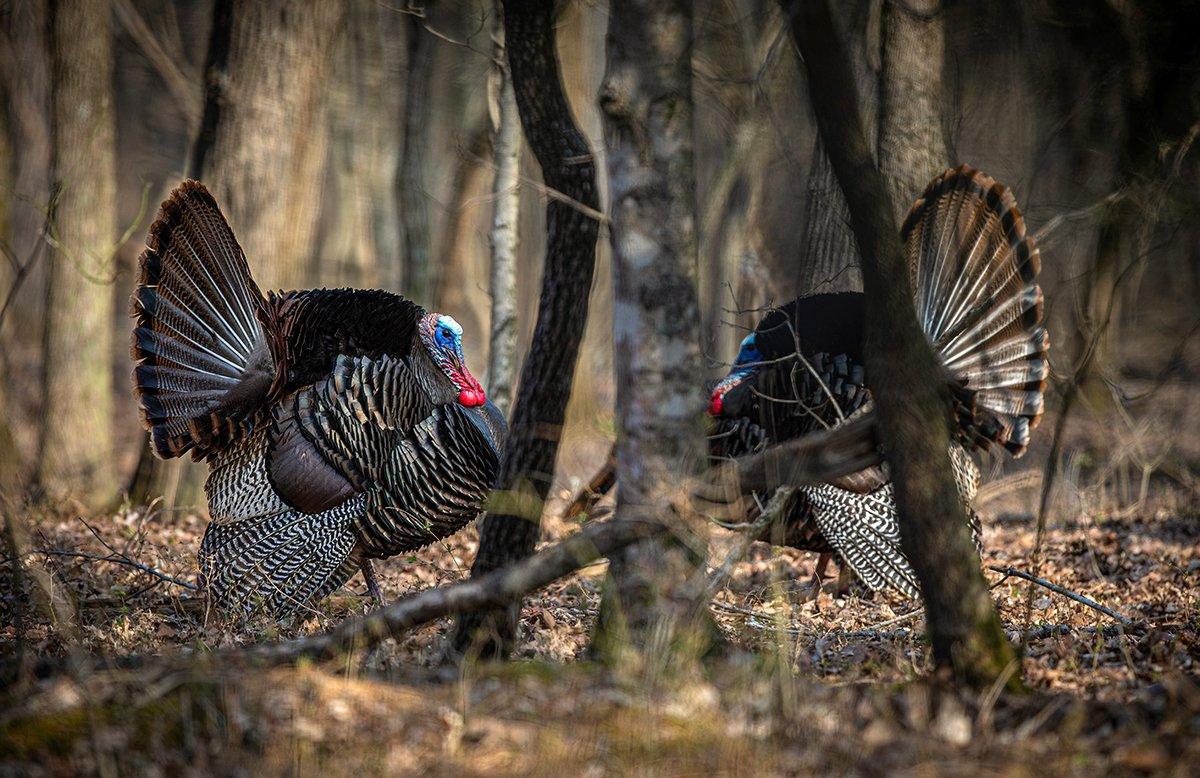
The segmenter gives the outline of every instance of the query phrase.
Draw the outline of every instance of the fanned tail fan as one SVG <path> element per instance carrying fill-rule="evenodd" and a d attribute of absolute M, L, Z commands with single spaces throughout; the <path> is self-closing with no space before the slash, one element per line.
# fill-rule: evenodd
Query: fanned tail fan
<path fill-rule="evenodd" d="M 138 285 L 132 299 L 132 314 L 136 320 L 132 341 L 134 391 L 155 451 L 161 457 L 179 456 L 191 450 L 196 459 L 240 435 L 258 411 L 276 373 L 261 322 L 265 301 L 250 275 L 244 254 L 212 196 L 201 183 L 188 180 L 175 189 L 162 205 L 139 260 Z"/>
<path fill-rule="evenodd" d="M 1042 322 L 1043 298 L 1036 280 L 1040 269 L 1040 256 L 1009 190 L 980 171 L 964 165 L 936 177 L 910 211 L 902 230 L 919 321 L 950 377 L 960 443 L 973 447 L 1005 449 L 1016 458 L 1025 452 L 1031 431 L 1043 414 L 1043 391 L 1048 372 L 1049 339 Z"/>

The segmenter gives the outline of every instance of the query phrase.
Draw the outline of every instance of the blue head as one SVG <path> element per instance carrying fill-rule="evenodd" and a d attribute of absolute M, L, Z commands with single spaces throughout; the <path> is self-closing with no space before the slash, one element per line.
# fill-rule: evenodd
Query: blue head
<path fill-rule="evenodd" d="M 725 395 L 732 389 L 745 381 L 761 369 L 762 355 L 757 345 L 755 333 L 750 333 L 742 342 L 737 356 L 728 375 L 714 386 L 710 399 L 709 412 L 713 417 L 722 415 Z"/>
<path fill-rule="evenodd" d="M 423 317 L 420 324 L 420 337 L 434 363 L 443 371 L 458 391 L 458 402 L 467 407 L 474 407 L 482 405 L 486 402 L 486 394 L 479 383 L 467 368 L 462 347 L 463 328 L 451 316 L 431 312 Z"/>

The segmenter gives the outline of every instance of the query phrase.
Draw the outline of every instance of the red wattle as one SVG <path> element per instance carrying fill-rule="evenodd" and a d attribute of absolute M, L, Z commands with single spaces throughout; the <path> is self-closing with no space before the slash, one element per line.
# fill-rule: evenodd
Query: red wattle
<path fill-rule="evenodd" d="M 714 393 L 710 401 L 709 410 L 709 414 L 713 416 L 720 416 L 723 409 L 723 395 Z"/>
<path fill-rule="evenodd" d="M 459 392 L 458 400 L 460 404 L 466 407 L 476 407 L 485 404 L 487 399 L 484 391 L 472 389 L 464 389 Z"/>

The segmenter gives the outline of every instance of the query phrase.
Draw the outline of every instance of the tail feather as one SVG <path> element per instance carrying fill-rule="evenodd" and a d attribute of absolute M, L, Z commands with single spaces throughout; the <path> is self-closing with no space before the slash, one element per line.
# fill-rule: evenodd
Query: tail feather
<path fill-rule="evenodd" d="M 1028 445 L 1029 430 L 1038 424 L 1044 409 L 1043 393 L 1048 371 L 1048 337 L 1042 324 L 1043 298 L 1036 279 L 1040 269 L 1040 256 L 1009 190 L 986 175 L 965 165 L 945 172 L 932 182 L 911 211 L 902 228 L 919 321 L 947 370 L 955 399 L 960 441 L 972 445 L 1003 448 L 1020 457 Z"/>
<path fill-rule="evenodd" d="M 179 456 L 190 450 L 197 459 L 208 454 L 242 432 L 252 421 L 275 374 L 262 322 L 266 303 L 250 274 L 244 255 L 215 201 L 200 182 L 186 181 L 170 193 L 151 228 L 139 264 L 138 286 L 132 298 L 134 389 L 156 453 L 163 457 Z"/>
<path fill-rule="evenodd" d="M 266 517 L 210 524 L 201 543 L 200 563 L 209 597 L 224 610 L 247 615 L 261 609 L 274 618 L 283 618 L 312 601 L 331 593 L 347 581 L 358 567 L 354 552 L 355 540 L 345 509 L 317 515 L 290 512 Z"/>

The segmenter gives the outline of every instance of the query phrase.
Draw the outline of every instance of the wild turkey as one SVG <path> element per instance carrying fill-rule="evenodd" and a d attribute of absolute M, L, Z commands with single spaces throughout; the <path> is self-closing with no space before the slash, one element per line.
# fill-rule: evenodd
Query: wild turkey
<path fill-rule="evenodd" d="M 140 257 L 138 286 L 132 298 L 134 391 L 155 452 L 163 458 L 190 454 L 211 466 L 205 486 L 212 518 L 201 544 L 199 560 L 208 595 L 224 609 L 237 613 L 264 612 L 279 619 L 336 590 L 360 568 L 377 597 L 369 561 L 416 549 L 457 531 L 475 517 L 494 478 L 507 433 L 504 421 L 464 363 L 461 327 L 449 316 L 429 312 L 399 295 L 377 290 L 321 289 L 262 295 L 251 277 L 245 256 L 214 199 L 199 182 L 185 180 L 163 204 Z"/>
<path fill-rule="evenodd" d="M 979 545 L 979 520 L 972 504 L 981 476 L 968 450 L 1004 451 L 1021 457 L 1042 414 L 1049 342 L 1042 320 L 1042 293 L 1036 282 L 1041 260 L 1009 190 L 986 175 L 965 165 L 936 177 L 913 207 L 901 228 L 918 318 L 945 370 L 953 402 L 954 433 L 951 454 L 956 480 Z M 767 445 L 829 427 L 866 411 L 871 402 L 862 360 L 863 297 L 859 292 L 803 297 L 767 314 L 743 343 L 730 373 L 712 388 L 710 454 L 714 458 L 740 456 Z M 900 547 L 893 491 L 884 466 L 824 484 L 800 489 L 788 512 L 784 528 L 774 528 L 775 541 L 822 553 L 817 578 L 833 552 L 872 591 L 891 586 L 913 597 L 919 592 L 916 578 Z"/>

